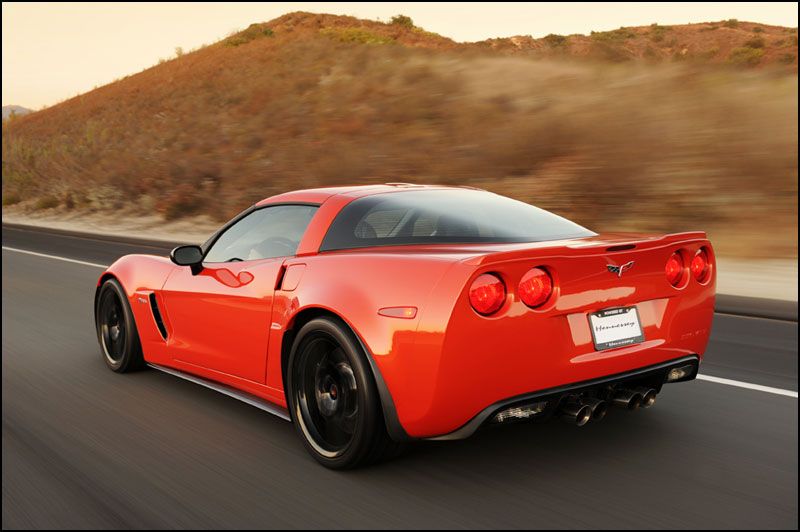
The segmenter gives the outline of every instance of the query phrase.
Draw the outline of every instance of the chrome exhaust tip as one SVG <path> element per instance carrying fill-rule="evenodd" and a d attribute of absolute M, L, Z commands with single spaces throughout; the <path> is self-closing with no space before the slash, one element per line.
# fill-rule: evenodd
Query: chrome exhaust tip
<path fill-rule="evenodd" d="M 575 424 L 577 426 L 584 426 L 592 417 L 592 410 L 590 406 L 579 402 L 569 402 L 562 405 L 559 409 L 559 416 L 565 420 Z"/>
<path fill-rule="evenodd" d="M 583 401 L 583 404 L 589 406 L 592 412 L 591 419 L 594 420 L 600 420 L 604 418 L 608 410 L 608 403 L 602 399 L 594 398 L 588 398 Z"/>
<path fill-rule="evenodd" d="M 634 390 L 621 389 L 616 391 L 612 399 L 613 404 L 618 407 L 630 410 L 634 410 L 641 406 L 643 399 L 643 395 Z"/>

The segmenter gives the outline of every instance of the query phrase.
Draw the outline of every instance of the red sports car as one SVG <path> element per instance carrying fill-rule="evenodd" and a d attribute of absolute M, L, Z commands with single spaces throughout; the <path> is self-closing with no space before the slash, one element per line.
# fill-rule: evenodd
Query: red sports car
<path fill-rule="evenodd" d="M 715 266 L 713 249 L 703 232 L 657 235 L 611 233 L 599 235 L 545 210 L 485 191 L 455 187 L 391 184 L 296 191 L 265 199 L 228 222 L 202 246 L 177 246 L 168 257 L 131 255 L 120 258 L 99 278 L 95 301 L 97 333 L 105 362 L 118 373 L 148 365 L 224 392 L 291 420 L 310 453 L 326 467 L 345 468 L 377 460 L 411 439 L 463 439 L 483 426 L 559 416 L 579 425 L 602 418 L 610 404 L 628 409 L 651 406 L 664 383 L 694 379 L 708 340 L 714 308 Z"/>

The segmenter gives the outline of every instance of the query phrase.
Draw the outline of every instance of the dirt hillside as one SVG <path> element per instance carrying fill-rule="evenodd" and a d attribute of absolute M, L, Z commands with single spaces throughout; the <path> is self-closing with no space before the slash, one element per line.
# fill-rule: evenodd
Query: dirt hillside
<path fill-rule="evenodd" d="M 168 219 L 204 214 L 222 221 L 253 201 L 285 190 L 331 184 L 401 181 L 465 184 L 486 188 L 548 208 L 595 229 L 674 231 L 707 228 L 722 252 L 742 256 L 797 256 L 797 30 L 732 21 L 671 27 L 647 26 L 579 36 L 516 37 L 464 44 L 423 30 L 404 17 L 385 23 L 338 16 L 292 13 L 269 22 L 256 24 L 227 38 L 40 111 L 3 122 L 3 211 L 116 212 L 123 216 L 154 212 Z"/>

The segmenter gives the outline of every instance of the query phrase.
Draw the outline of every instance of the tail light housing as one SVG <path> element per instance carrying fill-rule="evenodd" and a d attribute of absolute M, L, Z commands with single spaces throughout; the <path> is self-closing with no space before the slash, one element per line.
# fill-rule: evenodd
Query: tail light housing
<path fill-rule="evenodd" d="M 708 254 L 705 248 L 700 248 L 694 256 L 690 265 L 690 269 L 693 276 L 699 283 L 705 283 L 709 279 L 711 271 L 711 267 Z"/>
<path fill-rule="evenodd" d="M 672 286 L 677 287 L 681 284 L 684 278 L 684 264 L 683 259 L 680 253 L 676 251 L 669 258 L 665 266 L 665 274 L 668 281 Z"/>
<path fill-rule="evenodd" d="M 522 278 L 518 286 L 518 292 L 521 300 L 529 307 L 534 308 L 540 306 L 548 301 L 553 291 L 553 282 L 551 277 L 544 269 L 536 267 L 528 271 Z"/>
<path fill-rule="evenodd" d="M 470 303 L 474 310 L 482 315 L 488 315 L 492 314 L 501 308 L 506 298 L 506 289 L 502 280 L 494 274 L 486 273 L 479 276 L 474 280 L 469 290 L 469 297 Z"/>

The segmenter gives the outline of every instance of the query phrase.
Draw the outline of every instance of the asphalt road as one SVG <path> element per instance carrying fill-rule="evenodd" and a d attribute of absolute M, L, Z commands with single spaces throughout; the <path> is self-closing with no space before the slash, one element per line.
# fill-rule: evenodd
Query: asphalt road
<path fill-rule="evenodd" d="M 399 459 L 367 469 L 339 474 L 322 468 L 307 455 L 290 424 L 233 399 L 157 371 L 118 376 L 107 370 L 99 354 L 92 323 L 92 296 L 100 268 L 5 250 L 2 254 L 2 528 L 425 528 L 429 527 L 540 528 L 798 528 L 798 398 L 705 381 L 666 385 L 654 409 L 632 412 L 613 410 L 604 421 L 577 428 L 557 421 L 537 426 L 524 424 L 483 431 L 466 441 L 421 443 Z M 702 374 L 797 391 L 797 322 L 716 315 L 712 340 Z M 147 249 L 136 245 L 3 228 L 3 246 L 104 264 L 127 252 L 163 252 L 169 246 Z"/>

